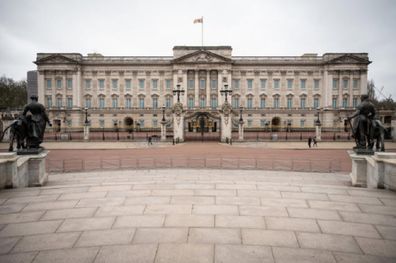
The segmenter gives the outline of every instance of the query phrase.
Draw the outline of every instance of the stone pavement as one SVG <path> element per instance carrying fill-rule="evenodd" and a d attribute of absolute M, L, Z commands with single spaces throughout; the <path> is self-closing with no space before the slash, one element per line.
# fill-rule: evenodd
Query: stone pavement
<path fill-rule="evenodd" d="M 55 174 L 49 176 L 49 185 L 39 188 L 0 190 L 0 262 L 173 262 L 239 262 L 396 262 L 396 193 L 384 190 L 372 190 L 350 187 L 348 174 L 308 173 L 244 170 L 210 170 L 167 169 L 161 170 L 111 171 L 103 172 Z"/>

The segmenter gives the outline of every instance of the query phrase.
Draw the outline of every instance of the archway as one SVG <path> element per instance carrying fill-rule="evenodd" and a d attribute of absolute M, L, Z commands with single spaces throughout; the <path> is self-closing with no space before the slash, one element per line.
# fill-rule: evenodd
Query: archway
<path fill-rule="evenodd" d="M 185 141 L 220 141 L 220 117 L 212 113 L 206 112 L 197 112 L 185 117 L 184 123 L 185 131 Z"/>

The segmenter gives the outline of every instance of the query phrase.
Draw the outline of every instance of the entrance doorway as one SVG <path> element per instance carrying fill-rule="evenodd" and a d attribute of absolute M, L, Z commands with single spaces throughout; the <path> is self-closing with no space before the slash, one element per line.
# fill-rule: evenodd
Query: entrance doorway
<path fill-rule="evenodd" d="M 185 118 L 185 127 L 187 128 L 185 131 L 185 141 L 220 141 L 220 118 L 214 115 L 207 112 L 197 112 L 188 117 Z"/>

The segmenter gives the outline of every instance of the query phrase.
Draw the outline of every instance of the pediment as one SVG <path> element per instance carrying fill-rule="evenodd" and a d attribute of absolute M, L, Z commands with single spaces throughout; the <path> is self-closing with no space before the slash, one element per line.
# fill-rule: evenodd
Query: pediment
<path fill-rule="evenodd" d="M 366 59 L 350 54 L 346 54 L 328 61 L 329 64 L 368 64 L 371 62 L 367 59 Z"/>
<path fill-rule="evenodd" d="M 37 60 L 37 61 L 34 62 L 37 64 L 77 64 L 80 62 L 78 61 L 60 54 L 54 54 L 49 56 Z"/>
<path fill-rule="evenodd" d="M 209 51 L 201 50 L 185 55 L 174 60 L 172 61 L 175 63 L 192 63 L 196 64 L 201 63 L 230 63 L 231 59 L 222 56 Z"/>

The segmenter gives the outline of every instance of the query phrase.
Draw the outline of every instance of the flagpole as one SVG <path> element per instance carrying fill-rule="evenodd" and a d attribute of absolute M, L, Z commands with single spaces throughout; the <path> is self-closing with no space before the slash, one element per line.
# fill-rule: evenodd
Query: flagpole
<path fill-rule="evenodd" d="M 204 21 L 203 20 L 203 16 L 200 18 L 202 19 L 201 28 L 201 44 L 203 48 L 203 25 Z"/>

